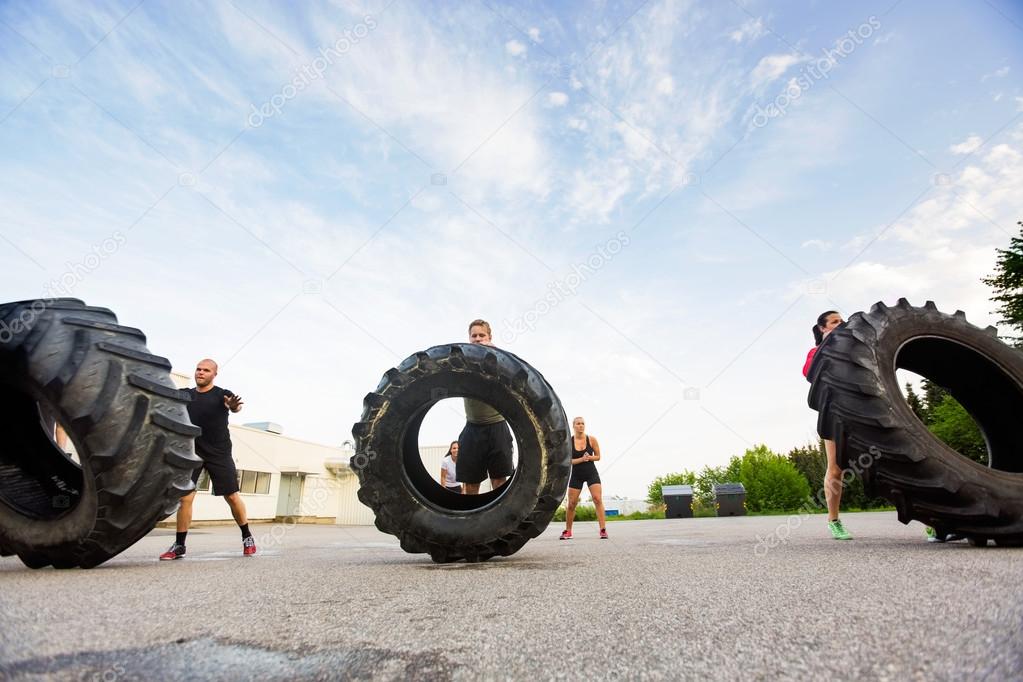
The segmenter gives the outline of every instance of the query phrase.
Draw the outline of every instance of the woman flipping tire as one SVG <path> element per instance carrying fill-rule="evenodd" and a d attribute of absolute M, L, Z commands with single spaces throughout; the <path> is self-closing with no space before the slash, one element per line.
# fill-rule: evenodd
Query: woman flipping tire
<path fill-rule="evenodd" d="M 966 536 L 974 545 L 985 545 L 990 540 L 1009 546 L 1023 542 L 1023 451 L 1020 447 L 1019 417 L 1023 412 L 1023 354 L 999 340 L 994 327 L 982 330 L 968 323 L 961 310 L 952 315 L 939 312 L 931 301 L 918 308 L 901 298 L 893 308 L 878 302 L 868 312 L 854 314 L 845 325 L 832 332 L 819 347 L 809 369 L 809 405 L 819 412 L 818 430 L 836 441 L 838 465 L 861 474 L 868 494 L 883 496 L 895 505 L 901 522 L 916 520 L 933 527 L 940 536 L 954 533 Z M 895 370 L 911 370 L 948 390 L 973 418 L 985 437 L 990 460 L 987 467 L 964 457 L 934 437 L 912 411 L 901 392 Z"/>
<path fill-rule="evenodd" d="M 567 422 L 560 401 L 543 376 L 514 354 L 489 345 L 461 343 L 434 347 L 411 356 L 386 373 L 375 391 L 365 396 L 362 420 L 353 427 L 357 450 L 350 462 L 360 481 L 359 500 L 374 510 L 377 529 L 399 537 L 402 549 L 411 553 L 428 553 L 436 563 L 463 560 L 472 562 L 512 554 L 546 528 L 563 498 L 570 471 Z M 509 481 L 495 490 L 481 494 L 459 494 L 445 489 L 423 466 L 418 447 L 418 433 L 427 411 L 442 398 L 468 397 L 488 404 L 508 420 L 518 446 L 518 463 Z"/>
<path fill-rule="evenodd" d="M 835 540 L 849 540 L 853 537 L 846 531 L 839 516 L 843 488 L 842 469 L 838 464 L 836 444 L 831 431 L 819 430 L 819 435 L 824 443 L 827 461 L 824 483 L 824 487 L 828 518 L 828 528 Z M 808 352 L 803 369 L 803 377 L 808 377 L 816 353 L 827 336 L 844 323 L 838 311 L 830 310 L 821 314 L 812 330 L 816 345 Z M 826 423 L 818 425 L 827 427 Z"/>
<path fill-rule="evenodd" d="M 77 299 L 50 299 L 0 304 L 0 431 L 5 435 L 0 454 L 0 550 L 5 554 L 17 554 L 29 567 L 92 567 L 114 556 L 148 533 L 157 522 L 175 511 L 180 497 L 194 488 L 189 475 L 201 462 L 193 452 L 193 440 L 199 430 L 188 421 L 185 397 L 175 387 L 169 375 L 170 362 L 148 352 L 142 331 L 119 325 L 111 310 L 87 306 Z M 40 413 L 51 415 L 67 432 L 79 456 L 76 463 L 56 444 L 51 423 L 44 424 Z"/>
<path fill-rule="evenodd" d="M 573 421 L 572 460 L 572 472 L 569 484 L 566 511 L 566 527 L 558 539 L 567 540 L 572 538 L 572 527 L 579 498 L 581 494 L 583 485 L 587 485 L 596 510 L 599 527 L 599 539 L 607 539 L 605 509 L 603 504 L 601 479 L 594 463 L 600 460 L 600 447 L 596 438 L 585 433 L 585 420 L 581 417 L 576 417 Z"/>

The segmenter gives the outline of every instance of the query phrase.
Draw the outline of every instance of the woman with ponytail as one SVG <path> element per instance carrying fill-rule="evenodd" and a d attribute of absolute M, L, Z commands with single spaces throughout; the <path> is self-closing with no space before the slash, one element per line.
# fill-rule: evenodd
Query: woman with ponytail
<path fill-rule="evenodd" d="M 834 539 L 841 540 L 849 540 L 853 537 L 845 530 L 839 517 L 842 489 L 842 471 L 837 462 L 837 452 L 836 445 L 830 433 L 818 433 L 824 442 L 827 459 L 827 467 L 824 483 L 825 495 L 828 514 L 828 526 Z M 826 337 L 836 328 L 843 323 L 842 317 L 837 311 L 829 310 L 820 315 L 812 330 L 816 346 L 809 350 L 803 369 L 804 378 L 808 376 L 815 354 Z"/>

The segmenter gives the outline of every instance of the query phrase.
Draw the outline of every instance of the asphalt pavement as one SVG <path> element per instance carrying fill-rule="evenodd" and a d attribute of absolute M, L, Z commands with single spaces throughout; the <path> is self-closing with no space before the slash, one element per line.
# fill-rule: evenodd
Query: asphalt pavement
<path fill-rule="evenodd" d="M 367 527 L 253 525 L 260 552 L 246 559 L 236 527 L 201 528 L 189 534 L 187 559 L 160 563 L 156 557 L 173 541 L 173 532 L 158 529 L 121 555 L 93 570 L 29 570 L 15 558 L 0 559 L 0 679 L 117 680 L 240 679 L 785 679 L 816 677 L 843 680 L 1023 680 L 1023 550 L 926 543 L 921 524 L 901 525 L 891 512 L 844 515 L 853 542 L 832 541 L 821 516 L 713 518 L 610 523 L 610 540 L 598 540 L 596 523 L 576 524 L 574 540 L 558 541 L 561 525 L 554 524 L 514 556 L 477 564 L 434 564 L 424 555 L 404 554 L 394 538 Z"/>

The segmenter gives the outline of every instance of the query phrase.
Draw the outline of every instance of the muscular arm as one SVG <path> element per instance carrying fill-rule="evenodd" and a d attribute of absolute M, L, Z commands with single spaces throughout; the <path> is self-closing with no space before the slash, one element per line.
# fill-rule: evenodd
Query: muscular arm
<path fill-rule="evenodd" d="M 446 472 L 444 466 L 442 465 L 441 469 L 440 478 L 440 482 L 442 486 L 446 487 Z"/>
<path fill-rule="evenodd" d="M 596 438 L 590 435 L 590 444 L 594 451 L 594 455 L 590 457 L 590 461 L 598 461 L 601 459 L 600 448 L 599 444 Z"/>

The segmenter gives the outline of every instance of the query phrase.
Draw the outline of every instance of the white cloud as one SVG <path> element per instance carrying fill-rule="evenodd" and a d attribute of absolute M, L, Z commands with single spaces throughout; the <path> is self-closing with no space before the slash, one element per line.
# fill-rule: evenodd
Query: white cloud
<path fill-rule="evenodd" d="M 980 82 L 982 83 L 990 79 L 1001 78 L 1007 75 L 1010 71 L 1010 66 L 1005 66 L 998 69 L 991 73 L 986 74 L 981 77 Z"/>
<path fill-rule="evenodd" d="M 751 82 L 754 88 L 769 84 L 784 74 L 790 67 L 803 61 L 803 58 L 790 53 L 781 53 L 763 57 L 758 63 L 751 73 Z"/>
<path fill-rule="evenodd" d="M 894 31 L 890 31 L 876 38 L 873 43 L 875 45 L 881 45 L 885 44 L 889 42 L 897 36 L 897 33 Z"/>
<path fill-rule="evenodd" d="M 533 42 L 541 43 L 542 41 L 539 28 L 535 27 L 530 27 L 527 32 L 528 35 Z"/>
<path fill-rule="evenodd" d="M 568 126 L 573 129 L 583 132 L 588 131 L 588 125 L 585 119 L 582 119 L 573 117 L 568 120 Z"/>
<path fill-rule="evenodd" d="M 549 146 L 543 143 L 542 112 L 535 107 L 522 107 L 533 95 L 538 84 L 525 72 L 511 77 L 503 72 L 504 64 L 485 57 L 490 48 L 487 42 L 487 26 L 480 18 L 493 18 L 486 10 L 461 9 L 465 12 L 483 12 L 466 17 L 465 23 L 478 27 L 478 32 L 465 35 L 466 45 L 456 44 L 447 38 L 447 27 L 424 20 L 413 7 L 409 12 L 388 14 L 387 30 L 378 30 L 345 55 L 345 59 L 326 76 L 327 84 L 351 103 L 357 115 L 324 88 L 312 88 L 308 91 L 373 139 L 379 138 L 394 153 L 405 154 L 391 142 L 391 134 L 435 168 L 449 170 L 462 165 L 457 175 L 448 179 L 451 184 L 462 178 L 465 185 L 457 189 L 471 203 L 486 195 L 509 199 L 524 192 L 536 198 L 544 196 L 549 189 Z M 381 136 L 377 125 L 389 133 Z"/>
<path fill-rule="evenodd" d="M 569 101 L 568 95 L 562 92 L 552 92 L 548 94 L 548 104 L 553 107 L 564 107 Z"/>
<path fill-rule="evenodd" d="M 802 248 L 815 248 L 824 251 L 830 250 L 833 245 L 831 241 L 816 239 L 812 239 L 803 242 L 801 245 Z"/>
<path fill-rule="evenodd" d="M 766 33 L 763 23 L 762 18 L 756 17 L 748 20 L 737 29 L 733 31 L 729 34 L 730 39 L 738 44 L 748 40 L 755 40 Z"/>
<path fill-rule="evenodd" d="M 1023 96 L 1016 96 L 1015 100 L 1017 104 L 1017 111 L 1019 111 L 1023 112 Z"/>
<path fill-rule="evenodd" d="M 964 141 L 960 143 L 951 145 L 948 151 L 958 155 L 969 154 L 975 151 L 984 143 L 981 137 L 976 135 L 971 135 Z"/>
<path fill-rule="evenodd" d="M 506 52 L 512 56 L 522 56 L 527 50 L 526 45 L 517 40 L 510 40 L 505 45 Z"/>
<path fill-rule="evenodd" d="M 594 221 L 606 224 L 620 199 L 630 190 L 631 170 L 626 164 L 617 166 L 606 166 L 574 171 L 567 200 L 571 215 L 580 222 Z"/>
<path fill-rule="evenodd" d="M 658 93 L 669 95 L 674 92 L 674 81 L 670 75 L 666 75 L 657 82 L 656 89 Z"/>
<path fill-rule="evenodd" d="M 879 235 L 878 243 L 892 242 L 910 246 L 922 253 L 952 253 L 968 244 L 973 245 L 1003 241 L 1017 219 L 1018 197 L 1023 195 L 1023 154 L 1019 148 L 1003 143 L 993 147 L 973 164 L 967 166 L 946 185 L 935 187 L 927 198 L 914 207 L 907 215 L 886 229 L 880 225 L 874 232 Z M 933 279 L 945 276 L 944 270 L 938 269 L 933 272 Z M 1023 131 L 1022 125 L 1015 132 Z"/>

